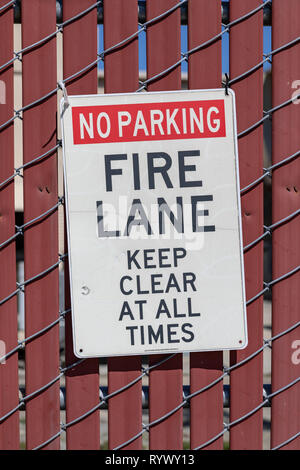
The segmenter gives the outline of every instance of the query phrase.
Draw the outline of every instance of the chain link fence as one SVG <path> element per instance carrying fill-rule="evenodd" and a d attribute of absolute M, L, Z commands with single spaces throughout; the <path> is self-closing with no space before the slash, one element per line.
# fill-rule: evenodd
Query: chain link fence
<path fill-rule="evenodd" d="M 129 0 L 125 5 L 121 0 L 48 2 L 41 6 L 37 0 L 1 2 L 0 3 L 1 41 L 3 45 L 0 56 L 0 135 L 1 161 L 0 174 L 0 256 L 1 260 L 0 315 L 0 338 L 6 349 L 0 348 L 0 373 L 2 396 L 0 403 L 0 445 L 2 449 L 19 448 L 20 411 L 25 410 L 27 448 L 58 449 L 64 433 L 68 449 L 100 448 L 100 418 L 108 407 L 108 447 L 115 449 L 142 449 L 144 435 L 149 434 L 149 449 L 180 449 L 183 445 L 183 409 L 189 409 L 190 441 L 188 447 L 194 449 L 223 449 L 223 436 L 229 432 L 231 449 L 263 448 L 263 407 L 271 407 L 271 449 L 300 449 L 300 380 L 298 356 L 292 356 L 299 333 L 299 121 L 300 90 L 293 93 L 292 83 L 300 79 L 299 32 L 300 7 L 297 0 L 237 1 L 167 0 L 163 2 Z M 107 377 L 99 376 L 99 360 L 78 360 L 73 355 L 67 269 L 67 246 L 63 254 L 59 254 L 59 225 L 63 229 L 63 218 L 58 219 L 58 212 L 64 205 L 64 195 L 59 193 L 57 163 L 61 145 L 57 128 L 57 97 L 65 85 L 69 94 L 97 93 L 99 63 L 103 64 L 105 92 L 167 90 L 181 88 L 181 65 L 188 63 L 188 88 L 233 87 L 237 96 L 241 182 L 249 340 L 247 350 L 231 354 L 230 362 L 224 366 L 222 353 L 191 354 L 189 373 L 183 377 L 192 383 L 183 385 L 182 356 L 177 354 L 142 358 L 108 359 Z M 24 179 L 24 223 L 15 225 L 14 183 L 17 178 Z M 13 94 L 13 67 L 20 60 L 23 72 L 23 106 L 15 110 Z M 263 66 L 268 63 L 271 67 L 273 106 L 263 111 L 262 102 Z M 273 280 L 263 283 L 263 242 L 269 238 L 273 241 Z M 263 123 L 272 119 L 273 160 L 267 167 L 263 165 Z M 272 290 L 272 336 L 263 339 L 263 296 Z M 15 168 L 14 151 L 14 122 L 21 119 L 23 130 L 23 164 Z M 266 180 L 272 180 L 272 224 L 263 224 L 263 187 Z M 16 241 L 24 236 L 25 280 L 16 283 Z M 146 34 L 147 48 L 147 77 L 141 81 L 138 60 L 138 37 Z M 16 298 L 21 292 L 25 299 L 25 338 L 18 339 Z M 230 52 L 229 80 L 222 78 L 222 38 L 229 34 Z M 263 352 L 272 349 L 272 384 L 263 386 Z M 273 49 L 266 54 L 263 50 L 263 24 L 272 26 Z M 56 41 L 63 37 L 63 77 L 57 75 Z M 65 306 L 59 310 L 59 268 L 65 269 Z M 22 48 L 15 51 L 13 41 L 14 21 L 22 24 Z M 188 51 L 180 51 L 181 24 L 187 25 Z M 97 37 L 97 22 L 103 23 L 104 47 L 100 51 Z M 25 356 L 26 382 L 19 384 L 18 367 Z M 59 325 L 66 323 L 65 345 L 59 345 Z M 223 423 L 223 406 L 231 408 L 228 421 Z M 142 409 L 149 409 L 149 419 L 142 423 Z M 67 409 L 62 424 L 60 409 Z"/>

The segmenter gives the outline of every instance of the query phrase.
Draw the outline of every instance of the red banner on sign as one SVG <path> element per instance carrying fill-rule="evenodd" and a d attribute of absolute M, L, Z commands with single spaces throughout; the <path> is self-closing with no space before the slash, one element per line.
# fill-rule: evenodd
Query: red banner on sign
<path fill-rule="evenodd" d="M 74 144 L 83 144 L 144 141 L 205 138 L 220 138 L 226 136 L 224 105 L 224 100 L 210 100 L 208 101 L 195 101 L 144 103 L 100 106 L 80 106 L 72 108 L 73 136 Z"/>

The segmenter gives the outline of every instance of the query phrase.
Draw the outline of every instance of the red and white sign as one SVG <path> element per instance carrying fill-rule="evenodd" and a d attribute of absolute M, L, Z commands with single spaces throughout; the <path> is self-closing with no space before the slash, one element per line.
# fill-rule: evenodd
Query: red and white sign
<path fill-rule="evenodd" d="M 172 92 L 83 96 L 69 96 L 69 107 L 62 106 L 62 122 L 73 328 L 74 352 L 79 357 L 107 356 L 202 351 L 244 348 L 247 343 L 241 226 L 234 97 L 232 91 L 227 96 L 222 89 Z"/>
<path fill-rule="evenodd" d="M 92 106 L 78 106 L 72 108 L 73 132 L 74 144 L 80 145 L 85 144 L 163 140 L 212 138 L 226 137 L 224 107 L 224 100 L 202 101 L 188 101 L 160 103 L 149 103 L 118 105 Z"/>

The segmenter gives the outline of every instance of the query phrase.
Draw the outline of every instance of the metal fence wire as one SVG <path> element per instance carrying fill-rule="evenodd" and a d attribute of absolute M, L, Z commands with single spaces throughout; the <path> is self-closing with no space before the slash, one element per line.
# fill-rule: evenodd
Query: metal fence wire
<path fill-rule="evenodd" d="M 265 449 L 263 409 L 270 409 L 271 440 L 266 446 L 275 449 L 300 449 L 300 353 L 299 223 L 300 65 L 300 5 L 298 0 L 231 0 L 227 2 L 200 0 L 125 0 L 70 0 L 41 2 L 37 0 L 0 0 L 0 271 L 0 345 L 0 449 L 20 449 L 20 429 L 26 425 L 26 448 L 31 449 L 87 449 L 100 449 L 100 428 L 107 426 L 101 418 L 108 413 L 108 447 L 114 449 L 182 449 L 183 445 L 193 449 L 223 449 L 225 436 L 229 437 L 230 449 Z M 249 345 L 245 350 L 231 353 L 228 364 L 223 361 L 223 353 L 194 353 L 186 357 L 188 373 L 183 376 L 183 357 L 177 354 L 150 357 L 109 358 L 102 369 L 97 359 L 77 360 L 72 351 L 67 246 L 60 255 L 59 232 L 64 217 L 57 217 L 65 199 L 58 186 L 61 176 L 57 97 L 65 85 L 69 94 L 97 94 L 99 73 L 104 73 L 104 91 L 109 93 L 173 90 L 182 88 L 182 63 L 187 63 L 187 80 L 189 89 L 229 86 L 236 92 L 237 106 L 241 191 Z M 16 225 L 14 188 L 18 178 L 22 179 L 24 206 L 24 220 Z M 271 120 L 272 162 L 263 163 L 263 124 Z M 272 280 L 263 281 L 263 246 L 267 239 L 272 245 Z M 264 339 L 264 295 L 272 292 L 272 334 Z M 272 83 L 272 106 L 263 110 L 264 64 L 268 64 Z M 15 110 L 14 89 L 14 68 L 19 61 L 22 72 L 22 106 Z M 16 248 L 21 239 L 24 244 L 24 281 L 16 281 Z M 21 292 L 25 299 L 25 338 L 18 338 L 18 297 Z M 229 80 L 222 79 L 222 38 L 229 39 Z M 146 37 L 146 79 L 139 71 L 139 37 Z M 23 163 L 16 167 L 14 145 L 18 148 L 16 120 L 21 120 Z M 264 351 L 271 349 L 271 384 L 263 384 Z M 65 272 L 65 307 L 59 307 L 59 274 Z M 264 30 L 272 27 L 272 50 L 264 54 Z M 22 48 L 15 50 L 14 39 L 18 22 L 22 31 Z M 183 52 L 180 44 L 183 25 L 186 29 L 188 49 Z M 65 344 L 59 345 L 60 324 L 65 325 Z M 62 43 L 61 66 L 57 58 L 57 42 Z M 264 197 L 263 188 L 270 188 L 271 202 Z M 97 22 L 99 38 L 103 31 L 103 46 L 97 35 Z M 184 428 L 188 428 L 188 438 L 184 437 Z M 25 366 L 25 381 L 20 371 Z M 58 70 L 62 65 L 63 74 L 60 78 Z"/>

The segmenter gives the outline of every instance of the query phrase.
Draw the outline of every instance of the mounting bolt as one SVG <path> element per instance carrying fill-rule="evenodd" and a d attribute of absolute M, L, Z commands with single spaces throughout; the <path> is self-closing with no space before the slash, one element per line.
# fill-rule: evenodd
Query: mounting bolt
<path fill-rule="evenodd" d="M 88 295 L 90 293 L 90 289 L 86 286 L 82 286 L 81 291 L 82 295 Z"/>

